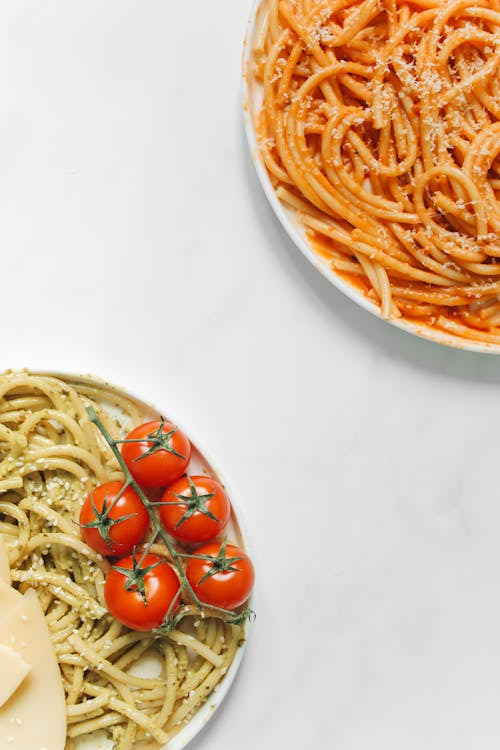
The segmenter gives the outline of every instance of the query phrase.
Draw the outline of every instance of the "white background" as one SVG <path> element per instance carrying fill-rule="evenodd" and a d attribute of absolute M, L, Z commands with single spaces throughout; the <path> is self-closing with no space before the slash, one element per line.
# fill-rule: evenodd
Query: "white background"
<path fill-rule="evenodd" d="M 494 750 L 500 742 L 500 580 L 499 403 L 500 359 L 440 348 L 388 327 L 344 298 L 310 267 L 281 231 L 259 188 L 243 137 L 240 94 L 240 55 L 250 0 L 60 0 L 0 2 L 0 366 L 96 373 L 136 392 L 185 424 L 210 450 L 238 496 L 257 566 L 256 620 L 243 668 L 224 708 L 192 746 L 194 750 L 274 748 L 357 750 Z"/>

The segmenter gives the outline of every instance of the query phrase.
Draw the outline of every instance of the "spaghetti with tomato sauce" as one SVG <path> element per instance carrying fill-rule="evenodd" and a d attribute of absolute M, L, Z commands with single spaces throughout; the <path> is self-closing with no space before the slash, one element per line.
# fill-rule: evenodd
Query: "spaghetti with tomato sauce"
<path fill-rule="evenodd" d="M 261 85 L 262 101 L 255 124 L 260 152 L 278 198 L 298 215 L 312 247 L 328 260 L 335 273 L 352 284 L 380 308 L 383 317 L 412 320 L 465 339 L 500 344 L 500 0 L 407 0 L 263 0 L 257 14 L 253 43 L 253 78 Z"/>

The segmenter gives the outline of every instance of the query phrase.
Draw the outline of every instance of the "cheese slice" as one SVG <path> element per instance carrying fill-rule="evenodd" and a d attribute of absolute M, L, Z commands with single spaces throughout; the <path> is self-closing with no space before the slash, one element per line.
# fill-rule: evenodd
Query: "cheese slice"
<path fill-rule="evenodd" d="M 0 620 L 0 643 L 12 649 L 27 663 L 31 666 L 31 670 L 8 701 L 0 710 L 0 748 L 7 750 L 64 750 L 66 738 L 66 712 L 64 692 L 56 656 L 41 607 L 34 591 L 30 590 L 25 595 L 16 600 Z"/>
<path fill-rule="evenodd" d="M 23 602 L 23 596 L 17 591 L 9 585 L 1 581 L 0 582 L 0 623 L 18 603 Z"/>
<path fill-rule="evenodd" d="M 3 535 L 0 533 L 0 581 L 8 585 L 11 585 L 10 569 L 8 557 Z"/>
<path fill-rule="evenodd" d="M 13 649 L 7 646 L 0 644 L 0 672 L 1 676 L 0 685 L 0 709 L 12 696 L 31 670 L 31 666 Z"/>

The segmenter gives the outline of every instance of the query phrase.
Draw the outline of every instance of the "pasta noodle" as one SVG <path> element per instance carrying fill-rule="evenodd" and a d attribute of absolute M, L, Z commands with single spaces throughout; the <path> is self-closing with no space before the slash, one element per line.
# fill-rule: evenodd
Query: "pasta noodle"
<path fill-rule="evenodd" d="M 186 616 L 169 636 L 130 631 L 108 615 L 103 598 L 103 583 L 110 563 L 83 543 L 76 523 L 84 497 L 100 482 L 123 479 L 116 460 L 94 425 L 88 419 L 86 408 L 91 403 L 113 437 L 122 438 L 129 429 L 145 420 L 135 402 L 101 385 L 91 385 L 22 373 L 0 375 L 0 532 L 6 540 L 13 584 L 23 592 L 33 587 L 38 593 L 59 662 L 67 703 L 67 750 L 74 750 L 77 737 L 99 730 L 107 730 L 117 750 L 157 748 L 182 729 L 226 673 L 243 638 L 243 629 L 186 606 Z M 157 677 L 141 676 L 139 665 L 149 656 L 159 664 Z M 152 548 L 156 554 L 169 555 L 158 542 Z"/>
<path fill-rule="evenodd" d="M 328 259 L 333 269 L 379 305 L 384 318 L 408 318 L 471 340 L 500 343 L 500 41 L 500 1 L 494 0 L 263 0 L 258 12 L 253 42 L 253 76 L 263 87 L 256 128 L 262 157 L 279 199 L 297 212 L 313 247 Z"/>

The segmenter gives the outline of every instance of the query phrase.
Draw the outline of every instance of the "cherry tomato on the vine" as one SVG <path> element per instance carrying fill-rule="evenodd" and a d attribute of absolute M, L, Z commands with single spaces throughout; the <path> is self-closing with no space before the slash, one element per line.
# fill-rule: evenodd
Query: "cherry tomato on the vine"
<path fill-rule="evenodd" d="M 123 491 L 124 483 L 119 481 L 113 481 L 98 486 L 87 497 L 81 509 L 79 520 L 83 540 L 93 549 L 103 555 L 108 556 L 126 555 L 138 544 L 142 541 L 149 528 L 149 515 L 143 503 L 133 488 L 129 486 Z"/>
<path fill-rule="evenodd" d="M 171 423 L 163 420 L 155 420 L 138 426 L 129 433 L 124 440 L 133 442 L 123 442 L 121 449 L 123 458 L 134 479 L 142 486 L 146 488 L 154 488 L 165 487 L 180 477 L 185 472 L 190 460 L 191 446 L 187 437 Z"/>
<path fill-rule="evenodd" d="M 196 595 L 204 602 L 209 605 L 231 610 L 241 605 L 249 598 L 254 582 L 254 567 L 249 557 L 242 549 L 224 542 L 214 542 L 204 545 L 196 550 L 196 555 L 210 556 L 210 560 L 199 557 L 189 558 L 186 570 L 186 576 Z"/>
<path fill-rule="evenodd" d="M 161 499 L 161 503 L 169 503 L 160 505 L 160 520 L 169 534 L 179 541 L 189 543 L 205 542 L 217 536 L 227 525 L 230 518 L 231 508 L 228 496 L 221 484 L 212 478 L 205 476 L 185 476 L 170 485 L 165 491 Z"/>
<path fill-rule="evenodd" d="M 118 561 L 108 574 L 104 589 L 104 597 L 110 614 L 117 620 L 126 626 L 137 631 L 149 631 L 161 625 L 167 612 L 174 613 L 180 601 L 180 584 L 177 576 L 165 559 L 150 553 L 143 557 L 138 552 L 136 557 L 129 556 Z"/>

